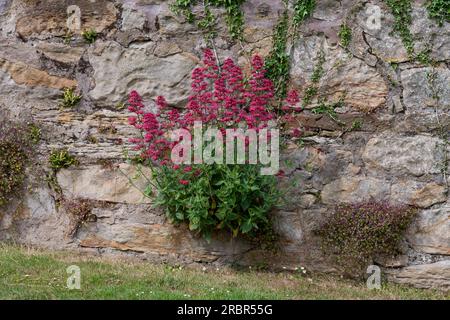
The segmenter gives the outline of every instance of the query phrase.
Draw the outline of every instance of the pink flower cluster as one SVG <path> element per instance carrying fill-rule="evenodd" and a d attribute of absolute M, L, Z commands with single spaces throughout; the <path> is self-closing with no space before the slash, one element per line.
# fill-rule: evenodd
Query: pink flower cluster
<path fill-rule="evenodd" d="M 201 121 L 204 126 L 217 127 L 224 131 L 228 128 L 236 128 L 242 124 L 248 128 L 259 129 L 267 127 L 269 121 L 277 119 L 275 113 L 271 111 L 274 94 L 273 84 L 266 76 L 263 59 L 257 55 L 252 58 L 251 65 L 251 73 L 248 79 L 245 78 L 241 68 L 231 59 L 226 59 L 223 64 L 219 66 L 212 51 L 208 49 L 204 51 L 203 66 L 195 68 L 192 73 L 191 94 L 184 112 L 179 112 L 176 108 L 169 108 L 163 96 L 156 99 L 157 113 L 145 111 L 141 96 L 134 90 L 129 95 L 128 110 L 136 115 L 129 118 L 129 123 L 141 132 L 141 137 L 131 139 L 136 151 L 140 151 L 142 157 L 162 165 L 168 164 L 171 150 L 176 143 L 168 139 L 168 130 L 182 128 L 191 129 L 195 121 Z M 299 101 L 298 94 L 294 91 L 289 93 L 286 101 L 287 105 L 283 109 L 294 110 Z"/>

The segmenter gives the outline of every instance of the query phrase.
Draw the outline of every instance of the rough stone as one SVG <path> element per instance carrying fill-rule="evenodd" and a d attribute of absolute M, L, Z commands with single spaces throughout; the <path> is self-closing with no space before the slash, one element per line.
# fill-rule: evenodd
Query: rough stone
<path fill-rule="evenodd" d="M 319 88 L 320 96 L 325 98 L 331 102 L 336 102 L 343 98 L 346 106 L 352 107 L 356 111 L 362 111 L 367 112 L 372 111 L 384 105 L 386 101 L 388 90 L 383 78 L 375 68 L 370 67 L 359 59 L 350 57 L 342 48 L 330 45 L 326 39 L 316 36 L 300 39 L 295 46 L 293 56 L 293 67 L 291 73 L 294 82 L 297 86 L 305 88 L 309 84 L 314 68 L 317 64 L 319 55 L 322 50 L 324 54 L 325 61 L 323 65 L 324 72 L 319 84 Z"/>
<path fill-rule="evenodd" d="M 425 183 L 414 181 L 403 181 L 395 182 L 369 177 L 357 176 L 355 177 L 346 177 L 340 178 L 324 186 L 321 195 L 322 202 L 326 204 L 334 205 L 339 202 L 352 203 L 368 200 L 372 198 L 380 200 L 388 200 L 395 203 L 402 203 L 423 208 L 427 208 L 435 204 L 445 202 L 447 198 L 446 193 L 446 187 L 435 183 Z"/>
<path fill-rule="evenodd" d="M 411 57 L 409 57 L 400 37 L 393 31 L 393 27 L 395 18 L 388 7 L 377 1 L 374 3 L 367 3 L 357 12 L 356 17 L 357 24 L 363 31 L 365 36 L 365 40 L 370 47 L 373 54 L 384 61 L 397 63 L 411 60 Z M 415 54 L 429 50 L 431 57 L 437 61 L 441 61 L 449 59 L 450 45 L 450 24 L 447 23 L 442 27 L 437 26 L 436 22 L 428 18 L 428 13 L 423 4 L 413 3 L 411 15 L 412 17 L 412 24 L 408 28 L 414 40 L 414 48 Z M 369 15 L 375 16 L 378 9 L 381 15 L 380 28 L 375 28 L 370 22 Z"/>
<path fill-rule="evenodd" d="M 174 254 L 183 256 L 183 259 L 189 259 L 202 262 L 212 262 L 222 257 L 239 255 L 251 248 L 245 241 L 238 239 L 232 239 L 224 235 L 216 235 L 209 243 L 204 239 L 193 236 L 185 226 L 176 227 L 166 221 L 159 212 L 153 209 L 140 207 L 134 208 L 122 205 L 117 205 L 112 208 L 94 210 L 98 221 L 84 224 L 77 234 L 77 238 L 81 246 L 92 248 L 112 248 L 123 251 L 129 251 L 162 255 Z"/>
<path fill-rule="evenodd" d="M 409 175 L 419 176 L 427 174 L 440 174 L 440 165 L 444 159 L 443 155 L 439 148 L 441 141 L 437 138 L 429 136 L 421 136 L 421 135 L 402 137 L 391 133 L 385 133 L 380 136 L 370 139 L 367 144 L 363 153 L 363 159 L 368 166 L 375 170 L 382 169 L 394 175 Z"/>
<path fill-rule="evenodd" d="M 48 0 L 44 1 L 34 0 L 22 0 L 23 6 L 16 24 L 16 31 L 21 37 L 26 39 L 33 38 L 45 39 L 53 36 L 63 36 L 67 33 L 68 21 L 72 13 L 67 13 L 69 6 L 66 2 L 55 0 Z M 93 29 L 98 33 L 102 32 L 113 25 L 117 19 L 117 10 L 113 2 L 102 0 L 98 0 L 94 2 L 89 0 L 80 0 L 75 3 L 80 11 L 80 16 L 81 20 L 80 29 L 75 31 L 79 33 L 84 30 Z"/>
<path fill-rule="evenodd" d="M 390 193 L 390 186 L 388 182 L 384 180 L 368 177 L 359 176 L 355 177 L 346 177 L 340 178 L 324 186 L 321 195 L 321 199 L 324 204 L 335 205 L 340 202 L 350 203 L 363 201 L 372 198 L 383 200 L 388 198 Z"/>
<path fill-rule="evenodd" d="M 418 68 L 408 69 L 401 72 L 401 79 L 403 86 L 403 101 L 407 109 L 406 113 L 426 113 L 431 114 L 435 112 L 435 108 L 437 107 L 440 113 L 446 113 L 450 106 L 450 71 L 446 68 L 438 68 L 434 69 L 427 67 L 423 68 Z M 439 101 L 437 106 L 434 98 L 435 93 L 438 95 Z M 431 81 L 430 75 L 434 73 L 435 75 L 435 79 Z"/>
<path fill-rule="evenodd" d="M 37 186 L 24 195 L 23 201 L 14 208 L 14 212 L 11 214 L 6 213 L 2 215 L 0 209 L 0 217 L 3 217 L 0 221 L 0 239 L 4 241 L 12 241 L 18 243 L 54 249 L 61 249 L 70 246 L 70 241 L 65 234 L 65 229 L 70 225 L 70 218 L 62 212 L 58 212 L 49 190 L 42 186 Z"/>
<path fill-rule="evenodd" d="M 129 3 L 125 3 L 123 6 L 122 11 L 122 23 L 121 28 L 123 31 L 127 31 L 135 29 L 140 30 L 141 30 L 145 27 L 146 21 L 146 17 L 145 13 L 141 10 L 139 10 Z"/>
<path fill-rule="evenodd" d="M 49 74 L 45 71 L 34 68 L 21 62 L 13 62 L 0 58 L 0 70 L 8 73 L 15 83 L 19 85 L 48 87 L 50 88 L 61 89 L 67 87 L 77 87 L 77 81 L 75 80 L 53 76 Z"/>
<path fill-rule="evenodd" d="M 121 164 L 117 168 L 105 168 L 99 165 L 86 167 L 64 169 L 57 173 L 57 180 L 62 190 L 64 195 L 70 198 L 82 198 L 102 201 L 137 204 L 142 203 L 151 203 L 150 199 L 144 196 L 142 192 L 146 189 L 148 183 L 144 176 L 139 176 L 136 180 L 135 178 L 139 173 L 135 167 L 125 164 Z M 151 176 L 147 170 L 143 173 L 148 177 Z"/>
<path fill-rule="evenodd" d="M 442 203 L 447 200 L 447 190 L 446 186 L 435 183 L 426 183 L 414 181 L 400 181 L 392 185 L 390 198 L 392 202 L 403 203 L 422 208 L 428 208 L 435 204 Z"/>
<path fill-rule="evenodd" d="M 98 106 L 115 106 L 126 98 L 131 90 L 137 90 L 145 98 L 153 98 L 159 95 L 164 96 L 170 104 L 179 105 L 186 101 L 190 82 L 190 74 L 197 62 L 196 57 L 183 53 L 161 58 L 154 56 L 152 52 L 152 42 L 140 45 L 132 45 L 129 49 L 124 49 L 114 42 L 98 43 L 89 53 L 89 60 L 94 70 L 93 78 L 96 84 L 94 89 L 88 92 Z"/>
<path fill-rule="evenodd" d="M 389 279 L 397 283 L 405 284 L 409 284 L 419 288 L 429 288 L 445 290 L 450 290 L 450 260 L 444 260 L 432 264 L 414 265 L 399 269 L 392 269 L 386 271 L 388 275 Z"/>
<path fill-rule="evenodd" d="M 409 231 L 407 238 L 409 243 L 418 251 L 433 254 L 439 254 L 450 255 L 450 206 L 443 206 L 442 208 L 426 210 L 420 212 L 416 220 Z"/>
<path fill-rule="evenodd" d="M 380 3 L 368 3 L 357 12 L 356 17 L 357 23 L 363 31 L 365 35 L 365 39 L 374 55 L 386 62 L 404 62 L 409 60 L 407 52 L 402 42 L 400 37 L 393 32 L 394 18 L 387 6 L 380 5 Z M 383 20 L 379 21 L 379 28 L 378 28 L 369 22 L 374 21 L 370 17 L 376 17 L 378 12 L 380 13 Z"/>
<path fill-rule="evenodd" d="M 66 64 L 74 64 L 78 63 L 86 48 L 80 47 L 73 47 L 62 44 L 56 43 L 50 43 L 42 42 L 37 45 L 37 50 L 49 59 Z"/>

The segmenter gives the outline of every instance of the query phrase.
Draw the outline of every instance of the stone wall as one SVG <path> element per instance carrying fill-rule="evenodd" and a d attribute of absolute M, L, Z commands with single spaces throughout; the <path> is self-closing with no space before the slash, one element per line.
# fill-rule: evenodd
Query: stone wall
<path fill-rule="evenodd" d="M 262 252 L 244 240 L 218 235 L 209 243 L 194 237 L 184 228 L 171 226 L 165 218 L 127 179 L 136 169 L 124 163 L 123 150 L 133 132 L 127 122 L 127 111 L 121 107 L 130 89 L 137 89 L 148 102 L 157 95 L 164 95 L 172 105 L 182 106 L 187 98 L 191 71 L 198 64 L 205 42 L 197 28 L 169 10 L 170 1 L 152 0 L 84 0 L 72 1 L 50 0 L 0 0 L 0 108 L 3 116 L 34 121 L 42 128 L 43 140 L 38 149 L 37 165 L 29 169 L 29 186 L 22 198 L 0 210 L 0 239 L 49 248 L 135 254 L 152 260 L 219 263 L 231 262 L 243 264 L 266 263 L 274 267 L 291 269 L 301 265 L 316 271 L 334 271 L 331 263 L 322 255 L 312 231 L 336 204 L 372 198 L 418 206 L 420 211 L 403 242 L 404 254 L 389 261 L 381 259 L 377 263 L 386 267 L 386 273 L 393 281 L 412 284 L 421 287 L 450 288 L 450 223 L 449 170 L 445 163 L 449 157 L 450 97 L 450 24 L 439 26 L 427 17 L 424 1 L 413 1 L 413 22 L 409 30 L 415 39 L 415 52 L 427 51 L 436 64 L 429 66 L 410 59 L 399 37 L 392 32 L 394 18 L 383 1 L 318 0 L 313 16 L 301 25 L 298 39 L 290 48 L 292 54 L 291 77 L 293 86 L 303 94 L 322 51 L 325 57 L 324 74 L 318 85 L 320 94 L 332 102 L 343 98 L 344 106 L 337 109 L 338 119 L 348 127 L 356 120 L 362 125 L 358 130 L 347 130 L 326 115 L 305 111 L 297 120 L 307 131 L 304 148 L 289 145 L 283 157 L 295 165 L 284 168 L 289 178 L 284 184 L 301 183 L 289 192 L 290 203 L 274 213 L 276 230 L 281 234 L 281 250 L 277 253 Z M 247 62 L 246 57 L 252 53 L 267 55 L 271 48 L 273 28 L 283 7 L 281 1 L 247 0 L 243 6 L 246 21 L 242 46 L 231 40 L 223 23 L 215 41 L 220 57 L 234 57 L 244 66 Z M 70 233 L 72 219 L 59 203 L 52 184 L 60 185 L 64 198 L 89 199 L 92 205 L 92 219 L 83 224 L 73 237 Z M 99 35 L 97 41 L 89 46 L 77 31 L 69 44 L 64 43 L 70 4 L 78 6 L 81 13 L 81 29 L 95 28 Z M 79 159 L 79 165 L 60 171 L 51 184 L 46 178 L 49 173 L 48 157 L 52 149 L 66 147 Z M 77 85 L 83 96 L 81 103 L 73 109 L 60 109 L 59 104 L 62 88 Z M 382 21 L 380 30 L 372 30 L 367 23 L 367 8 L 374 5 L 381 7 Z M 338 31 L 344 19 L 353 31 L 348 53 L 339 43 Z M 313 100 L 310 109 L 318 104 Z"/>

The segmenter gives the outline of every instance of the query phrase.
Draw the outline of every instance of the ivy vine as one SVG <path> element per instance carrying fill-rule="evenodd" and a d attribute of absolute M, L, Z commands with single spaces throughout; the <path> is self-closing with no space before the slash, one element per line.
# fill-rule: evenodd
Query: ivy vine
<path fill-rule="evenodd" d="M 288 11 L 285 10 L 275 27 L 273 38 L 273 44 L 271 52 L 265 61 L 265 68 L 267 71 L 267 77 L 273 82 L 277 99 L 280 101 L 287 95 L 287 84 L 289 80 L 290 58 L 289 54 L 287 52 L 287 47 L 289 24 L 289 18 Z"/>
<path fill-rule="evenodd" d="M 226 21 L 230 35 L 234 39 L 242 39 L 244 23 L 244 16 L 240 6 L 246 1 L 244 0 L 203 0 L 203 4 L 205 8 L 205 17 L 197 23 L 201 29 L 205 29 L 211 31 L 216 19 L 208 7 L 212 6 L 225 9 L 226 13 Z M 171 6 L 172 11 L 178 14 L 183 14 L 190 23 L 194 23 L 196 19 L 195 15 L 192 11 L 192 7 L 197 4 L 200 0 L 176 0 Z M 211 36 L 214 34 L 207 33 Z"/>
<path fill-rule="evenodd" d="M 395 33 L 399 35 L 402 41 L 409 56 L 413 58 L 414 52 L 414 40 L 409 29 L 412 22 L 412 18 L 411 14 L 412 10 L 411 0 L 385 0 L 391 11 L 394 16 L 395 21 L 393 29 Z"/>
<path fill-rule="evenodd" d="M 437 22 L 439 26 L 443 26 L 444 22 L 450 22 L 450 1 L 446 0 L 428 0 L 426 8 L 427 8 L 429 15 L 429 17 L 437 21 Z"/>
<path fill-rule="evenodd" d="M 310 17 L 313 12 L 315 8 L 316 4 L 315 0 L 296 0 L 294 4 L 294 12 L 293 23 L 294 29 L 296 29 L 300 26 L 303 21 Z"/>
<path fill-rule="evenodd" d="M 265 68 L 267 71 L 268 78 L 274 83 L 276 99 L 281 102 L 287 95 L 287 88 L 290 76 L 289 77 L 291 55 L 287 51 L 287 45 L 290 38 L 295 40 L 298 28 L 304 20 L 311 16 L 316 4 L 315 0 L 296 0 L 293 4 L 293 15 L 291 23 L 288 8 L 289 4 L 289 0 L 283 0 L 285 5 L 285 9 L 275 26 L 272 40 L 273 44 L 272 49 L 269 55 L 266 59 Z"/>

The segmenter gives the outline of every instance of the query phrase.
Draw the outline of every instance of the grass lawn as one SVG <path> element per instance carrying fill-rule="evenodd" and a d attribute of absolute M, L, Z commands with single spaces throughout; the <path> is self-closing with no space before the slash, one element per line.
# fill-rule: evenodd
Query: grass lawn
<path fill-rule="evenodd" d="M 152 264 L 125 258 L 102 258 L 66 252 L 53 252 L 10 246 L 0 245 L 0 299 L 449 299 L 445 293 L 433 291 L 413 289 L 409 287 L 387 284 L 380 290 L 368 290 L 364 284 L 325 276 L 250 271 L 244 272 L 225 267 L 204 269 L 199 267 L 185 268 L 159 264 Z M 67 275 L 66 268 L 70 265 L 78 265 L 81 270 L 81 290 L 69 290 L 66 286 Z"/>

